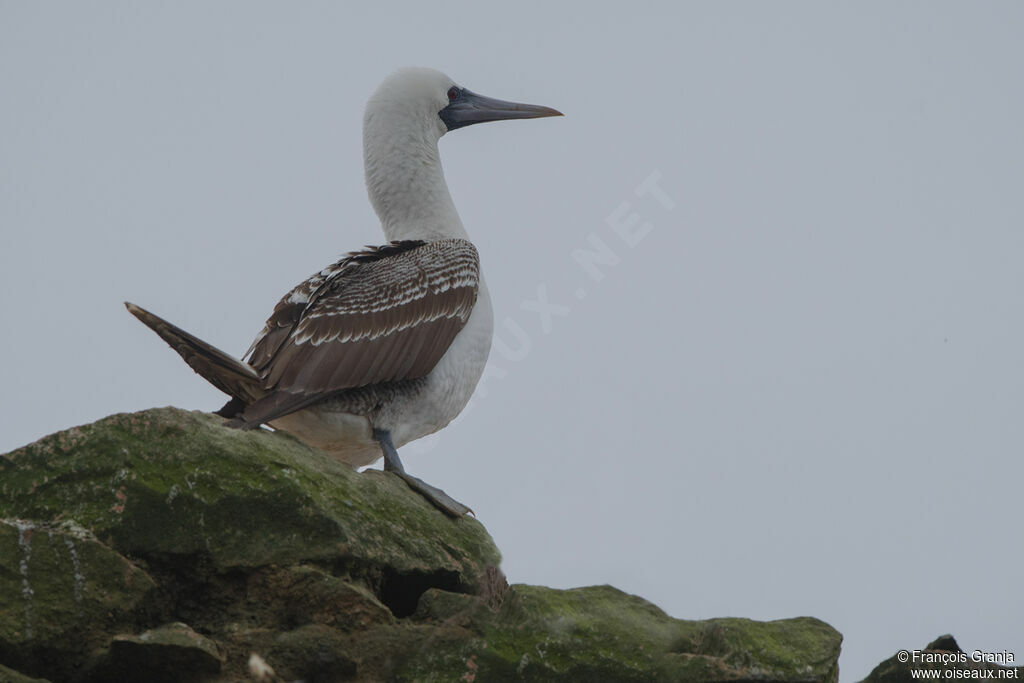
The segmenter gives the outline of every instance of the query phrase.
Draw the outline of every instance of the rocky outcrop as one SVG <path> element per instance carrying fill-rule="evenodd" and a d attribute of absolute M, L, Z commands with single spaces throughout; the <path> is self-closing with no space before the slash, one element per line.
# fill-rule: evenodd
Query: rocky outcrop
<path fill-rule="evenodd" d="M 974 651 L 967 653 L 962 650 L 952 635 L 946 634 L 919 650 L 902 650 L 878 665 L 861 683 L 907 683 L 920 680 L 1020 680 L 1024 679 L 1024 666 L 1006 666 L 1013 663 L 1013 653 Z"/>
<path fill-rule="evenodd" d="M 53 435 L 0 458 L 0 681 L 43 679 L 53 681 L 577 681 L 835 681 L 841 636 L 825 623 L 807 617 L 770 622 L 730 619 L 684 621 L 670 618 L 654 605 L 608 586 L 560 590 L 506 583 L 498 567 L 501 555 L 476 519 L 448 519 L 394 476 L 377 471 L 359 473 L 280 433 L 230 431 L 216 416 L 167 408 L 121 415 Z"/>

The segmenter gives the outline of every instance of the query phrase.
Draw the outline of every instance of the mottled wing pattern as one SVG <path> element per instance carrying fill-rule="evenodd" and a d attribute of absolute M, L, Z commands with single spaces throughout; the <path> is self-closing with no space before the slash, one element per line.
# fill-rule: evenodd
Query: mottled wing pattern
<path fill-rule="evenodd" d="M 368 246 L 362 251 L 351 252 L 344 257 L 297 285 L 280 300 L 265 325 L 243 357 L 249 357 L 249 362 L 258 372 L 265 369 L 288 338 L 311 304 L 315 303 L 325 283 L 342 275 L 346 269 L 357 264 L 391 256 L 426 244 L 418 240 L 394 241 L 384 246 Z"/>
<path fill-rule="evenodd" d="M 250 362 L 271 394 L 245 409 L 243 418 L 249 423 L 267 421 L 291 412 L 336 392 L 379 383 L 423 377 L 433 369 L 469 317 L 476 300 L 479 283 L 479 258 L 475 247 L 466 240 L 448 239 L 431 242 L 406 241 L 351 254 L 293 289 L 279 303 L 251 349 Z"/>

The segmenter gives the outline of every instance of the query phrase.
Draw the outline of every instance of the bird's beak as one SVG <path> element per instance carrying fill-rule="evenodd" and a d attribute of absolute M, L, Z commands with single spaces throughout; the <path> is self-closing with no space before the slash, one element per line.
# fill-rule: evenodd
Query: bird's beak
<path fill-rule="evenodd" d="M 456 99 L 438 113 L 449 131 L 472 124 L 502 120 L 536 118 L 564 115 L 551 107 L 505 101 L 480 95 L 463 88 Z"/>

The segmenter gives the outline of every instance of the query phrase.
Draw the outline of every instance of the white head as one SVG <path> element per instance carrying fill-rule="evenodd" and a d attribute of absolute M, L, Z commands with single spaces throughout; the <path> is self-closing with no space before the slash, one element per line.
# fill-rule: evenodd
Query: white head
<path fill-rule="evenodd" d="M 402 129 L 423 134 L 426 139 L 432 139 L 435 143 L 447 130 L 437 113 L 448 104 L 447 91 L 456 85 L 453 80 L 441 72 L 429 68 L 408 67 L 399 70 L 389 76 L 380 84 L 367 103 L 364 120 L 364 129 L 382 124 L 395 131 Z"/>
<path fill-rule="evenodd" d="M 533 118 L 562 115 L 557 111 L 547 107 L 502 101 L 478 95 L 456 84 L 451 78 L 436 70 L 425 68 L 403 68 L 386 78 L 369 99 L 364 116 L 364 152 L 367 184 L 371 200 L 389 239 L 430 239 L 442 236 L 465 236 L 445 185 L 436 143 L 446 132 L 476 123 L 518 118 Z"/>
<path fill-rule="evenodd" d="M 437 140 L 448 131 L 475 123 L 520 118 L 535 118 L 562 115 L 556 110 L 542 106 L 503 101 L 479 95 L 459 86 L 448 76 L 434 69 L 415 67 L 407 67 L 397 71 L 385 79 L 368 101 L 363 125 L 382 119 L 396 130 L 416 130 L 426 138 Z"/>

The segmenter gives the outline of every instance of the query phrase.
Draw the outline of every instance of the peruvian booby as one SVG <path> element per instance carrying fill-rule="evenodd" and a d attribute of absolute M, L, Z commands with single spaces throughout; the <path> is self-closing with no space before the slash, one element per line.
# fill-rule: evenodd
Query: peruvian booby
<path fill-rule="evenodd" d="M 234 428 L 251 429 L 267 423 L 356 467 L 371 464 L 384 455 L 384 470 L 394 472 L 443 511 L 458 518 L 470 510 L 436 488 L 405 472 L 396 449 L 443 428 L 462 411 L 481 377 L 492 341 L 493 314 L 475 246 L 470 242 L 447 188 L 437 146 L 444 133 L 475 123 L 562 115 L 549 107 L 508 102 L 478 95 L 432 69 L 405 68 L 388 77 L 368 100 L 363 127 L 365 173 L 368 193 L 389 243 L 350 253 L 295 287 L 282 298 L 241 361 L 127 301 L 126 308 L 161 337 L 201 376 L 232 398 L 218 411 Z"/>

